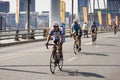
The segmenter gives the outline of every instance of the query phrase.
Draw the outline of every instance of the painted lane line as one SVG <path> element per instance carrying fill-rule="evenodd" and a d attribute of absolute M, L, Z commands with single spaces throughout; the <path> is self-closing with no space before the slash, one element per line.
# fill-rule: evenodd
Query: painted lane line
<path fill-rule="evenodd" d="M 27 53 L 23 54 L 17 53 L 19 54 L 11 54 L 4 56 L 0 57 L 0 60 L 4 60 L 11 59 L 18 57 L 22 57 L 21 56 L 33 54 L 34 53 Z"/>
<path fill-rule="evenodd" d="M 69 58 L 68 62 L 72 61 L 78 57 L 74 57 L 70 59 Z"/>
<path fill-rule="evenodd" d="M 95 48 L 99 48 L 101 46 L 98 45 L 96 46 L 95 47 Z"/>
<path fill-rule="evenodd" d="M 91 42 L 87 43 L 84 44 L 86 45 L 91 45 L 93 43 Z"/>

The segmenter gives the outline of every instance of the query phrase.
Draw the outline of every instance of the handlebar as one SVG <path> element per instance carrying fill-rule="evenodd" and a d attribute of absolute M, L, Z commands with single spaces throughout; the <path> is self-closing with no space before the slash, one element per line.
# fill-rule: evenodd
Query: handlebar
<path fill-rule="evenodd" d="M 57 46 L 56 44 L 45 44 L 47 49 L 49 49 L 48 46 L 52 46 L 56 45 Z"/>

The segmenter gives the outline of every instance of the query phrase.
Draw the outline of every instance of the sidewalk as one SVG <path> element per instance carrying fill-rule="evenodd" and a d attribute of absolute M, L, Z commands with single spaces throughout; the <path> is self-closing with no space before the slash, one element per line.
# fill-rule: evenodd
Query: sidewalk
<path fill-rule="evenodd" d="M 20 37 L 19 41 L 15 41 L 14 39 L 2 40 L 0 40 L 0 47 L 13 45 L 18 44 L 30 43 L 31 42 L 42 41 L 46 40 L 46 37 L 41 36 L 37 36 L 37 37 L 34 38 L 36 39 L 21 39 Z"/>

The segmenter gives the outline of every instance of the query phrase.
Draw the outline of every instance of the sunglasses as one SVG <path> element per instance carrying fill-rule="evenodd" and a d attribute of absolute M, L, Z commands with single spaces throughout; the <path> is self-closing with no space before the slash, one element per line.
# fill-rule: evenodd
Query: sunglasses
<path fill-rule="evenodd" d="M 53 27 L 57 27 L 59 26 L 55 26 Z"/>

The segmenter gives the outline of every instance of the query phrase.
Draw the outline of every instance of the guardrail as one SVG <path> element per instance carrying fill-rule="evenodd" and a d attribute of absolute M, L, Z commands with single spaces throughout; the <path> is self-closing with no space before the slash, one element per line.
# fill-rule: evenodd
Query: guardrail
<path fill-rule="evenodd" d="M 19 41 L 19 38 L 24 39 L 35 39 L 36 36 L 41 36 L 46 37 L 46 36 L 48 32 L 48 28 L 43 28 L 45 29 L 30 29 L 28 33 L 28 30 L 0 30 L 0 40 L 16 39 L 14 40 Z M 65 34 L 68 35 L 70 35 L 70 28 L 66 28 L 65 30 Z"/>
<path fill-rule="evenodd" d="M 22 39 L 35 39 L 35 37 L 40 36 L 46 37 L 46 36 L 48 33 L 49 28 L 44 28 L 40 29 L 30 29 L 28 33 L 28 30 L 0 30 L 0 42 L 2 40 L 6 40 L 13 39 L 17 41 L 19 41 L 20 37 Z M 65 28 L 65 36 L 70 36 L 70 28 Z M 98 31 L 101 33 L 102 32 L 106 32 L 106 31 Z M 108 30 L 107 33 L 108 32 L 109 32 Z"/>

